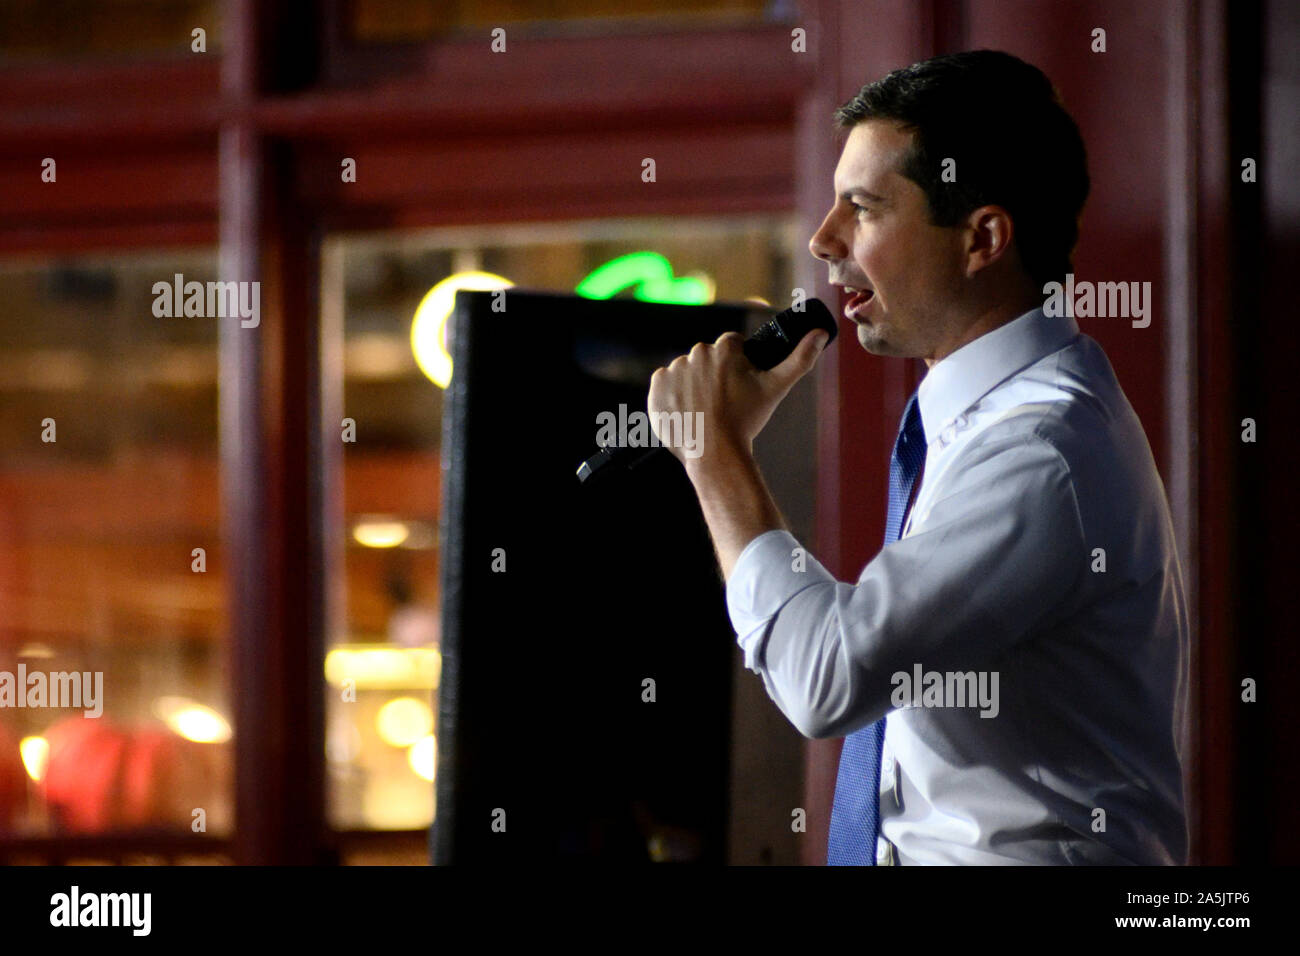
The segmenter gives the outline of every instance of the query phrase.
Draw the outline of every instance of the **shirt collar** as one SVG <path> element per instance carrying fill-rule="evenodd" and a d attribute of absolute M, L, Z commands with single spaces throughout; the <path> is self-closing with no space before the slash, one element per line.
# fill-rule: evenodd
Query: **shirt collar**
<path fill-rule="evenodd" d="M 966 344 L 934 364 L 928 371 L 918 389 L 918 399 L 927 445 L 957 417 L 967 410 L 1002 381 L 1068 344 L 1080 332 L 1075 319 L 1068 315 L 1048 316 L 1038 307 Z"/>

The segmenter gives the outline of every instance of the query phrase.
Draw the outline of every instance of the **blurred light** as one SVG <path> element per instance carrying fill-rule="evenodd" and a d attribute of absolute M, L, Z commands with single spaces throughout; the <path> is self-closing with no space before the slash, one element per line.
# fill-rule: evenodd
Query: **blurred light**
<path fill-rule="evenodd" d="M 353 680 L 357 689 L 432 689 L 438 686 L 441 667 L 441 655 L 437 649 L 423 648 L 399 648 L 364 646 L 335 648 L 327 653 L 325 661 L 326 679 L 330 684 L 340 686 L 346 680 Z"/>
<path fill-rule="evenodd" d="M 327 734 L 326 747 L 327 758 L 331 763 L 344 764 L 353 763 L 359 757 L 362 747 L 361 734 L 349 717 L 341 717 L 332 722 Z"/>
<path fill-rule="evenodd" d="M 452 361 L 445 342 L 445 330 L 454 306 L 455 292 L 461 289 L 476 291 L 489 291 L 513 287 L 514 283 L 498 275 L 477 271 L 467 271 L 454 274 L 434 285 L 424 297 L 417 307 L 411 330 L 411 348 L 420 369 L 435 384 L 445 389 L 451 381 Z"/>
<path fill-rule="evenodd" d="M 403 697 L 389 701 L 381 707 L 376 716 L 376 728 L 382 740 L 394 747 L 407 747 L 431 733 L 433 726 L 433 715 L 429 704 L 411 697 Z"/>
<path fill-rule="evenodd" d="M 47 645 L 40 643 L 30 643 L 22 646 L 18 652 L 17 657 L 24 658 L 49 659 L 55 656 L 54 651 Z"/>
<path fill-rule="evenodd" d="M 205 743 L 227 741 L 233 736 L 229 724 L 216 712 L 201 706 L 196 706 L 182 710 L 176 716 L 173 727 L 176 733 L 188 740 Z"/>
<path fill-rule="evenodd" d="M 746 302 L 751 302 L 766 307 L 771 307 L 771 302 L 760 296 L 750 296 L 745 299 Z"/>
<path fill-rule="evenodd" d="M 387 634 L 390 644 L 399 647 L 418 648 L 440 645 L 441 625 L 438 609 L 408 604 L 395 608 L 389 616 Z"/>
<path fill-rule="evenodd" d="M 93 357 L 81 351 L 69 349 L 54 349 L 14 353 L 10 351 L 0 358 L 0 390 L 19 390 L 78 391 L 89 388 L 94 378 L 95 368 Z"/>
<path fill-rule="evenodd" d="M 161 697 L 156 700 L 153 708 L 156 715 L 175 733 L 188 740 L 201 743 L 221 743 L 231 739 L 232 731 L 228 721 L 214 709 L 183 697 Z"/>
<path fill-rule="evenodd" d="M 163 350 L 158 350 L 150 367 L 146 369 L 145 377 L 153 383 L 173 387 L 195 387 L 216 383 L 218 376 L 218 359 L 215 349 L 204 347 L 171 347 Z"/>
<path fill-rule="evenodd" d="M 401 337 L 382 333 L 354 335 L 344 346 L 344 364 L 345 376 L 349 379 L 380 381 L 400 378 L 411 370 L 412 356 L 407 344 Z"/>
<path fill-rule="evenodd" d="M 353 528 L 353 539 L 363 546 L 373 548 L 388 548 L 397 547 L 407 540 L 411 530 L 405 523 L 398 521 L 359 521 Z"/>
<path fill-rule="evenodd" d="M 407 757 L 410 767 L 418 776 L 427 781 L 434 782 L 436 773 L 436 738 L 432 733 L 414 742 L 408 751 Z"/>
<path fill-rule="evenodd" d="M 615 258 L 595 269 L 575 286 L 575 293 L 584 297 L 596 299 L 608 299 L 630 286 L 634 286 L 633 296 L 638 300 L 669 304 L 700 305 L 712 302 L 714 293 L 714 282 L 706 276 L 675 276 L 670 261 L 660 254 L 652 251 L 639 251 Z"/>
<path fill-rule="evenodd" d="M 391 829 L 419 829 L 429 826 L 433 819 L 434 803 L 433 788 L 421 779 L 403 773 L 395 777 L 380 776 L 367 780 L 362 793 L 361 808 L 362 820 L 367 828 L 386 830 Z"/>
<path fill-rule="evenodd" d="M 42 736 L 29 736 L 21 740 L 19 746 L 22 761 L 29 776 L 34 782 L 40 782 L 44 774 L 48 760 L 49 748 L 48 742 Z"/>

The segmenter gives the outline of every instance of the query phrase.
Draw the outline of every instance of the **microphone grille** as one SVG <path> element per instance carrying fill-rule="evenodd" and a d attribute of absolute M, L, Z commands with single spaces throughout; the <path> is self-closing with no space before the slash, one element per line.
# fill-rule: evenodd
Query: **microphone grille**
<path fill-rule="evenodd" d="M 826 330 L 830 336 L 827 345 L 836 337 L 838 329 L 834 316 L 822 301 L 816 298 L 811 298 L 804 301 L 802 310 L 787 308 L 779 313 L 747 339 L 744 348 L 746 356 L 755 367 L 761 370 L 771 369 L 787 358 L 807 333 L 818 328 Z"/>

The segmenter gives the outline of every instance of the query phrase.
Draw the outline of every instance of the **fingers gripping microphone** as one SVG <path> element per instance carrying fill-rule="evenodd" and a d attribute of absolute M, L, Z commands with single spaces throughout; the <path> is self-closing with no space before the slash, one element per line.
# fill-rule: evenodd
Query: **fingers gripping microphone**
<path fill-rule="evenodd" d="M 762 326 L 743 343 L 743 352 L 755 368 L 762 371 L 770 370 L 785 360 L 807 334 L 815 329 L 823 329 L 830 334 L 826 346 L 836 337 L 837 328 L 834 316 L 820 300 L 812 298 L 805 301 L 805 310 L 786 309 Z M 579 466 L 576 474 L 584 484 L 596 476 L 624 472 L 636 467 L 657 454 L 668 454 L 662 446 L 654 445 L 647 447 L 603 447 Z"/>

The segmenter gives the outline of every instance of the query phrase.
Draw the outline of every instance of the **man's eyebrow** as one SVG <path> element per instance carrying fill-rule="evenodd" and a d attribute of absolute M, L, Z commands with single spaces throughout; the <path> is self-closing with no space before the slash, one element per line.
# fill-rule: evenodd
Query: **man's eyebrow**
<path fill-rule="evenodd" d="M 853 196 L 861 196 L 873 202 L 880 203 L 886 202 L 885 197 L 880 196 L 870 192 L 860 187 L 853 187 L 839 194 L 840 199 L 846 201 L 852 201 Z"/>

